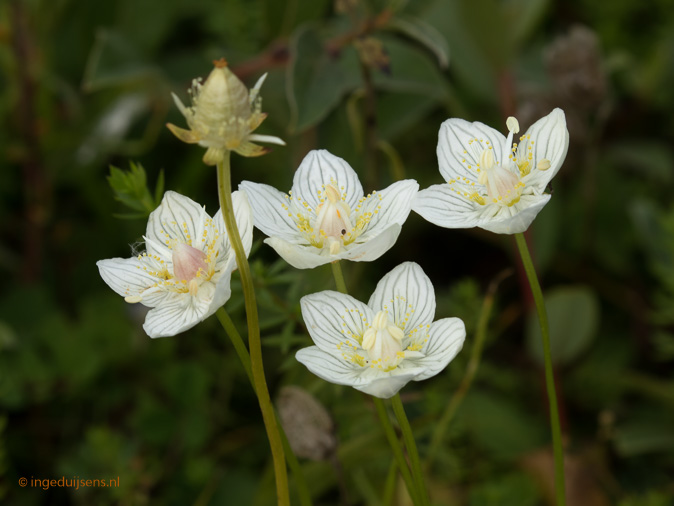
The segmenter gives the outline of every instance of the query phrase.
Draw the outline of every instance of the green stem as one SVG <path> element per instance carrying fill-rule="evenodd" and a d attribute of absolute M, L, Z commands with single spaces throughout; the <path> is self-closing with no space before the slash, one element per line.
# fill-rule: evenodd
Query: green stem
<path fill-rule="evenodd" d="M 423 505 L 419 496 L 419 491 L 416 487 L 403 453 L 402 448 L 391 423 L 383 401 L 379 398 L 372 396 L 382 426 L 396 459 L 398 467 L 405 482 L 408 491 L 415 505 Z M 339 260 L 331 263 L 334 276 L 337 288 L 341 293 L 348 294 Z"/>
<path fill-rule="evenodd" d="M 283 445 L 270 397 L 264 373 L 257 307 L 255 293 L 249 265 L 236 222 L 231 197 L 230 152 L 226 151 L 222 161 L 217 166 L 218 194 L 223 218 L 229 239 L 235 254 L 243 288 L 247 320 L 252 374 L 255 391 L 257 395 L 271 449 L 276 480 L 277 500 L 279 506 L 290 506 L 287 472 Z"/>
<path fill-rule="evenodd" d="M 397 482 L 397 472 L 398 466 L 396 460 L 391 461 L 391 462 L 385 483 L 383 498 L 381 502 L 383 506 L 392 506 Z"/>
<path fill-rule="evenodd" d="M 440 418 L 433 433 L 426 461 L 426 469 L 430 469 L 441 446 L 447 429 L 450 423 L 471 386 L 479 366 L 488 328 L 488 324 L 498 284 L 506 277 L 510 275 L 513 270 L 509 269 L 499 274 L 490 284 L 484 299 L 479 317 L 475 338 L 472 346 L 470 358 L 465 372 L 460 384 Z"/>
<path fill-rule="evenodd" d="M 336 260 L 331 263 L 332 270 L 336 285 L 338 291 L 344 294 L 348 294 L 348 292 L 339 260 Z"/>
<path fill-rule="evenodd" d="M 392 407 L 400 425 L 405 443 L 411 463 L 411 467 L 414 480 L 419 496 L 421 505 L 428 506 L 430 503 L 426 487 L 424 483 L 422 468 L 417 447 L 411 427 L 406 415 L 399 393 L 392 397 Z"/>
<path fill-rule="evenodd" d="M 532 292 L 536 306 L 541 329 L 545 369 L 546 386 L 549 402 L 550 418 L 554 453 L 555 469 L 555 486 L 557 506 L 562 506 L 566 505 L 565 494 L 564 461 L 561 432 L 553 370 L 550 348 L 549 328 L 546 309 L 541 289 L 524 235 L 520 233 L 515 235 L 516 241 Z"/>
<path fill-rule="evenodd" d="M 419 497 L 419 490 L 415 487 L 415 483 L 404 456 L 402 448 L 390 420 L 384 403 L 382 399 L 372 396 L 381 424 L 395 457 L 398 467 L 414 504 L 419 505 L 423 504 Z"/>
<path fill-rule="evenodd" d="M 251 365 L 250 356 L 246 347 L 242 339 L 235 326 L 224 307 L 220 307 L 216 312 L 217 317 L 231 341 L 246 373 L 252 386 L 254 387 L 254 382 Z"/>
<path fill-rule="evenodd" d="M 239 333 L 225 309 L 222 307 L 216 311 L 216 315 L 221 323 L 225 331 L 229 337 L 244 368 L 254 391 L 255 391 L 255 386 L 253 378 L 250 357 L 248 351 Z M 312 506 L 311 495 L 301 467 L 288 441 L 282 426 L 279 422 L 279 427 L 286 459 L 295 479 L 297 490 L 300 500 L 301 506 Z M 276 414 L 277 419 L 278 421 L 278 414 Z"/>

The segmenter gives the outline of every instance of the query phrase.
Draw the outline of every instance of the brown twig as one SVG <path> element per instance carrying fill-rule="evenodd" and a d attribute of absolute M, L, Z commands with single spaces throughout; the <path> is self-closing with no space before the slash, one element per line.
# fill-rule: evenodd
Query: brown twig
<path fill-rule="evenodd" d="M 21 159 L 24 197 L 24 218 L 25 222 L 23 240 L 23 264 L 21 270 L 21 278 L 26 282 L 33 282 L 39 279 L 42 267 L 44 226 L 47 218 L 47 187 L 40 147 L 40 138 L 39 119 L 35 109 L 36 83 L 31 71 L 36 58 L 35 50 L 22 1 L 15 0 L 10 3 L 10 11 L 12 31 L 12 44 L 16 65 L 18 85 L 20 92 L 16 113 L 19 134 L 24 146 Z"/>

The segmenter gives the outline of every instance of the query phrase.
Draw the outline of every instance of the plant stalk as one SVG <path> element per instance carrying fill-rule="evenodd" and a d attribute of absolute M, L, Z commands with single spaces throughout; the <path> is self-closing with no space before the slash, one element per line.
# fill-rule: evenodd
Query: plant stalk
<path fill-rule="evenodd" d="M 531 257 L 524 234 L 518 233 L 515 237 L 518 248 L 534 299 L 541 329 L 545 370 L 546 385 L 549 402 L 550 419 L 554 453 L 555 475 L 555 490 L 557 506 L 565 506 L 566 502 L 565 492 L 564 459 L 561 431 L 551 355 L 548 319 L 542 292 L 539 282 Z"/>
<path fill-rule="evenodd" d="M 387 410 L 383 400 L 379 398 L 372 396 L 382 427 L 393 452 L 399 469 L 409 493 L 415 506 L 422 506 L 423 504 L 419 496 L 419 491 L 411 474 L 401 446 L 397 436 L 389 418 Z"/>
<path fill-rule="evenodd" d="M 332 270 L 336 285 L 338 291 L 344 294 L 348 294 L 348 292 L 339 259 L 331 263 Z"/>
<path fill-rule="evenodd" d="M 393 410 L 400 425 L 410 461 L 414 482 L 421 505 L 426 506 L 430 505 L 428 494 L 424 481 L 422 468 L 417 447 L 412 430 L 404 409 L 399 393 L 391 398 Z"/>
<path fill-rule="evenodd" d="M 500 273 L 490 284 L 483 302 L 471 351 L 470 358 L 463 377 L 458 388 L 454 393 L 450 401 L 435 427 L 431 438 L 431 442 L 425 464 L 429 471 L 437 454 L 442 445 L 445 433 L 463 400 L 470 388 L 479 367 L 487 333 L 489 320 L 494 302 L 495 294 L 499 283 L 513 272 L 511 268 Z"/>
<path fill-rule="evenodd" d="M 235 254 L 243 289 L 246 311 L 252 375 L 255 391 L 258 399 L 271 449 L 276 480 L 277 500 L 279 506 L 290 506 L 288 480 L 283 445 L 270 397 L 264 372 L 256 298 L 250 268 L 237 226 L 232 203 L 231 193 L 230 152 L 226 150 L 223 160 L 217 164 L 217 175 L 219 199 L 223 218 L 229 239 Z"/>

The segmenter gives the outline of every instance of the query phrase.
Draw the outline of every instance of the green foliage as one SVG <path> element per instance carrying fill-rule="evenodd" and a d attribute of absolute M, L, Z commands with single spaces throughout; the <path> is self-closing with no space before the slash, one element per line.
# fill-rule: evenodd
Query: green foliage
<path fill-rule="evenodd" d="M 435 154 L 439 123 L 452 116 L 481 121 L 503 132 L 503 117 L 515 114 L 523 125 L 559 106 L 565 108 L 571 139 L 567 161 L 552 183 L 552 199 L 529 229 L 532 252 L 546 295 L 558 389 L 570 455 L 587 469 L 597 464 L 582 449 L 591 448 L 602 454 L 600 490 L 607 505 L 662 506 L 672 503 L 674 400 L 671 367 L 674 357 L 674 213 L 671 202 L 674 164 L 673 12 L 671 2 L 498 0 L 356 0 L 233 0 L 159 1 L 114 0 L 106 3 L 25 1 L 0 3 L 0 178 L 0 269 L 4 277 L 0 306 L 0 503 L 25 505 L 85 504 L 275 504 L 275 493 L 259 407 L 235 352 L 214 317 L 178 337 L 150 340 L 141 329 L 147 307 L 127 304 L 98 277 L 95 260 L 123 255 L 144 232 L 144 220 L 160 202 L 166 186 L 217 211 L 215 174 L 202 164 L 203 149 L 177 142 L 163 125 L 185 121 L 170 100 L 171 90 L 183 98 L 193 78 L 208 75 L 211 60 L 224 56 L 248 86 L 269 71 L 261 94 L 268 117 L 258 133 L 280 136 L 288 143 L 262 158 L 233 160 L 233 186 L 245 179 L 288 189 L 299 161 L 309 149 L 328 148 L 357 168 L 367 192 L 402 178 L 414 178 L 423 186 L 441 182 Z M 535 312 L 528 312 L 520 272 L 499 285 L 481 363 L 428 477 L 436 505 L 543 505 L 547 492 L 523 461 L 549 449 L 547 410 L 540 370 L 540 341 Z M 278 258 L 259 233 L 250 257 L 260 313 L 265 370 L 273 398 L 284 384 L 311 390 L 335 420 L 338 463 L 300 461 L 315 504 L 337 504 L 344 488 L 352 505 L 377 503 L 383 495 L 391 454 L 367 398 L 357 391 L 321 381 L 294 360 L 295 351 L 310 344 L 298 302 L 305 294 L 335 288 L 329 267 L 297 271 Z M 402 393 L 424 457 L 432 430 L 465 373 L 485 288 L 496 273 L 514 265 L 509 237 L 431 227 L 412 214 L 396 245 L 376 262 L 343 265 L 352 296 L 365 301 L 381 275 L 407 259 L 436 274 L 437 317 L 460 316 L 469 330 L 465 347 L 446 371 L 429 381 L 408 385 Z M 18 487 L 20 476 L 119 479 L 119 487 L 79 489 Z M 572 25 L 583 22 L 597 39 L 597 68 L 589 68 L 590 52 L 564 41 Z M 245 340 L 246 320 L 237 272 L 226 309 Z M 355 46 L 367 38 L 381 42 L 387 65 L 368 65 Z"/>
<path fill-rule="evenodd" d="M 544 295 L 550 331 L 550 343 L 553 362 L 560 365 L 567 364 L 575 360 L 588 349 L 596 335 L 598 323 L 600 319 L 600 311 L 596 296 L 591 289 L 579 286 L 577 287 L 560 287 L 547 291 Z M 527 317 L 527 345 L 529 353 L 542 365 L 543 361 L 542 338 L 536 310 L 532 308 Z"/>
<path fill-rule="evenodd" d="M 346 93 L 357 86 L 359 73 L 357 58 L 353 49 L 349 48 L 336 55 L 331 55 L 326 47 L 326 42 L 321 39 L 317 29 L 309 25 L 296 32 L 290 47 L 291 58 L 290 69 L 288 73 L 288 89 L 292 115 L 291 124 L 293 130 L 300 132 L 315 125 L 337 106 Z"/>
<path fill-rule="evenodd" d="M 524 474 L 510 474 L 481 485 L 470 491 L 470 500 L 469 504 L 472 506 L 533 506 L 538 504 L 538 496 L 535 484 L 531 478 Z"/>
<path fill-rule="evenodd" d="M 164 174 L 161 170 L 153 193 L 147 186 L 147 179 L 145 171 L 142 165 L 130 161 L 130 171 L 124 171 L 113 166 L 110 166 L 110 174 L 108 177 L 108 182 L 114 193 L 114 198 L 128 207 L 139 212 L 135 213 L 119 214 L 115 217 L 126 219 L 145 218 L 158 206 L 163 196 L 164 188 Z"/>

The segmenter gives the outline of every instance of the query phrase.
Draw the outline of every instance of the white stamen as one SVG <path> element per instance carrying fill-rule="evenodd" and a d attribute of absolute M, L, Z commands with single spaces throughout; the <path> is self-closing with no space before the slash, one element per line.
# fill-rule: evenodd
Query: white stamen
<path fill-rule="evenodd" d="M 391 323 L 386 312 L 380 310 L 376 315 L 373 322 L 372 327 L 366 330 L 363 336 L 362 347 L 368 351 L 369 358 L 373 361 L 381 361 L 382 365 L 396 367 L 401 358 L 402 348 L 402 341 L 404 337 L 404 332 L 398 327 Z"/>
<path fill-rule="evenodd" d="M 520 129 L 520 127 L 518 121 L 515 117 L 511 116 L 509 117 L 508 117 L 506 121 L 506 125 L 509 131 L 514 133 L 515 134 L 519 133 Z"/>

